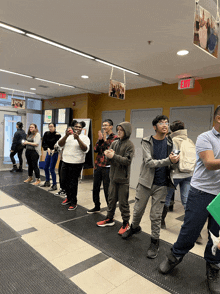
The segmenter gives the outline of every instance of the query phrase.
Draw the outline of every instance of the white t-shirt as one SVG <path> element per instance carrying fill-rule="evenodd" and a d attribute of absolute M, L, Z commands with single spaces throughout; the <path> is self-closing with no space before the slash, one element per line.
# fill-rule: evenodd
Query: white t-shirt
<path fill-rule="evenodd" d="M 64 146 L 63 151 L 63 156 L 62 154 L 63 159 L 62 160 L 67 163 L 77 164 L 80 163 L 84 163 L 85 161 L 86 154 L 89 150 L 90 143 L 90 139 L 86 135 L 80 134 L 79 137 L 83 143 L 87 146 L 87 150 L 86 151 L 82 151 L 77 140 L 76 139 L 75 140 L 73 135 L 69 135 Z"/>

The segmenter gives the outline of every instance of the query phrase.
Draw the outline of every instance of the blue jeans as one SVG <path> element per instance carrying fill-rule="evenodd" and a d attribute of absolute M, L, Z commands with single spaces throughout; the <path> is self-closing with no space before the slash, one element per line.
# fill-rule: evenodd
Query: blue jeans
<path fill-rule="evenodd" d="M 50 172 L 52 177 L 53 185 L 56 185 L 56 177 L 55 168 L 57 161 L 58 157 L 58 153 L 55 153 L 51 156 L 52 155 L 48 155 L 48 151 L 45 159 L 45 165 L 44 169 L 46 178 L 46 181 L 50 182 L 50 177 L 49 172 Z"/>
<path fill-rule="evenodd" d="M 172 250 L 174 256 L 179 257 L 184 257 L 185 254 L 189 252 L 189 250 L 193 248 L 196 241 L 199 236 L 202 229 L 208 217 L 208 229 L 217 237 L 219 237 L 220 226 L 218 224 L 210 214 L 206 208 L 209 204 L 215 197 L 215 195 L 207 193 L 190 186 L 189 194 L 185 212 L 184 222 L 182 226 L 177 240 L 174 244 Z M 212 250 L 213 242 L 208 231 L 208 240 L 205 251 L 204 256 L 205 260 L 210 263 L 216 264 L 220 263 L 220 250 L 217 250 L 215 255 L 212 254 Z"/>
<path fill-rule="evenodd" d="M 188 195 L 190 187 L 190 182 L 192 177 L 189 177 L 185 178 L 181 178 L 172 180 L 174 181 L 174 186 L 177 187 L 179 183 L 180 189 L 180 191 L 181 201 L 184 207 L 184 209 L 186 209 L 186 205 L 188 197 Z M 169 189 L 166 198 L 165 204 L 168 208 L 170 205 L 171 200 L 174 190 L 175 189 Z"/>

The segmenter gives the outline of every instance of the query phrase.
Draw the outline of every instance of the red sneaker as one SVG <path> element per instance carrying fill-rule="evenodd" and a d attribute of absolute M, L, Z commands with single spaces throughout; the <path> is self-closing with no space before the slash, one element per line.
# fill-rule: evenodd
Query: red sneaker
<path fill-rule="evenodd" d="M 63 205 L 67 205 L 71 203 L 67 198 L 61 203 Z"/>
<path fill-rule="evenodd" d="M 121 235 L 125 233 L 129 228 L 130 230 L 130 226 L 128 222 L 126 224 L 125 222 L 118 232 L 119 235 Z"/>
<path fill-rule="evenodd" d="M 69 206 L 68 210 L 75 210 L 77 207 L 77 205 L 71 205 L 73 206 Z"/>
<path fill-rule="evenodd" d="M 103 227 L 108 226 L 113 226 L 115 223 L 113 219 L 105 219 L 105 220 L 98 222 L 97 221 L 97 226 Z"/>

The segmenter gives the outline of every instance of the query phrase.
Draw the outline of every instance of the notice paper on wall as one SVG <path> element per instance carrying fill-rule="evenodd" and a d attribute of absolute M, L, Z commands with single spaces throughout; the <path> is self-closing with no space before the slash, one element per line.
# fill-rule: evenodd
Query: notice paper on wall
<path fill-rule="evenodd" d="M 142 128 L 136 128 L 136 138 L 143 138 L 144 134 L 144 129 Z"/>

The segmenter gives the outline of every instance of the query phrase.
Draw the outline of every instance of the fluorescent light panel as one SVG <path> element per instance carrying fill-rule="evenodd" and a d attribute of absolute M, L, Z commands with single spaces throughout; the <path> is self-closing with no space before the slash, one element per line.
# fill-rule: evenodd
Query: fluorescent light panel
<path fill-rule="evenodd" d="M 86 54 L 79 52 L 68 47 L 64 46 L 52 41 L 46 39 L 41 37 L 37 36 L 36 35 L 27 33 L 27 34 L 25 35 L 29 37 L 40 41 L 51 45 L 67 51 L 77 54 L 90 59 L 95 59 L 95 58 Z"/>
<path fill-rule="evenodd" d="M 9 88 L 1 87 L 0 86 L 1 89 L 14 91 L 17 92 L 25 93 L 32 94 L 36 94 L 32 92 L 18 90 Z"/>
<path fill-rule="evenodd" d="M 32 76 L 30 76 L 18 73 L 5 70 L 1 69 L 0 70 L 2 72 L 3 72 L 12 74 L 25 77 L 30 78 L 32 78 Z"/>
<path fill-rule="evenodd" d="M 75 86 L 68 85 L 60 83 L 47 80 L 39 78 L 34 78 L 37 80 L 39 80 L 45 82 L 54 84 L 67 87 L 71 88 L 75 88 Z"/>
<path fill-rule="evenodd" d="M 110 66 L 116 68 L 130 73 L 135 75 L 139 75 L 139 73 L 134 72 L 123 68 L 110 63 L 99 59 L 95 59 L 96 61 Z"/>
<path fill-rule="evenodd" d="M 24 34 L 25 34 L 25 32 L 21 30 L 8 25 L 6 25 L 2 23 L 0 23 L 0 27 L 10 30 L 17 33 Z"/>

